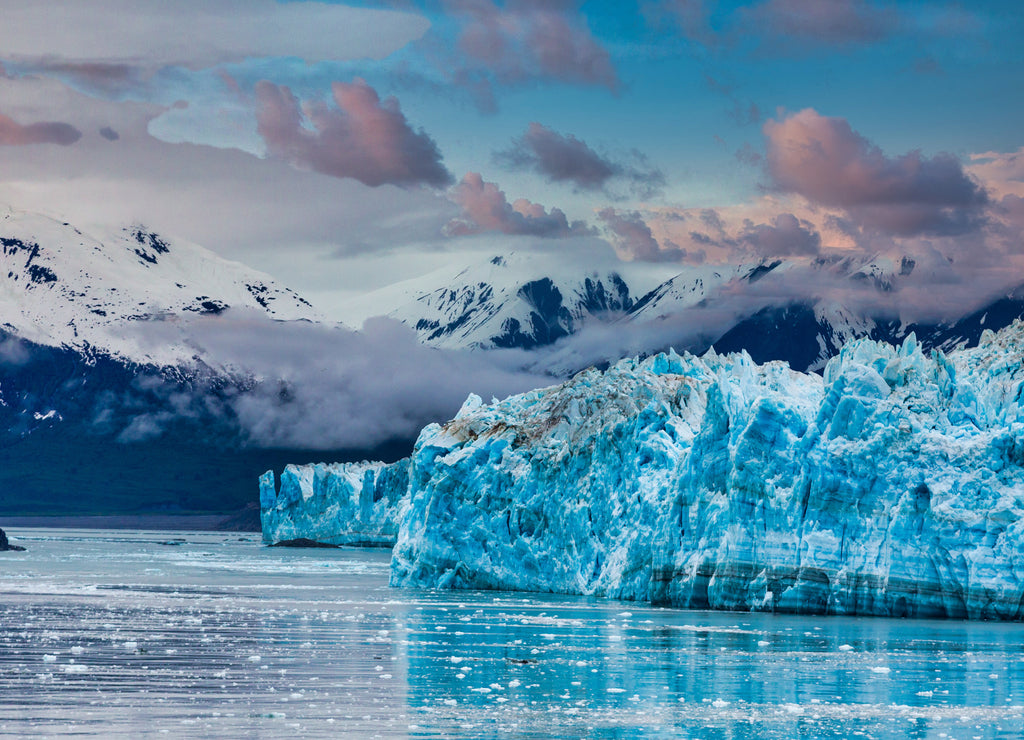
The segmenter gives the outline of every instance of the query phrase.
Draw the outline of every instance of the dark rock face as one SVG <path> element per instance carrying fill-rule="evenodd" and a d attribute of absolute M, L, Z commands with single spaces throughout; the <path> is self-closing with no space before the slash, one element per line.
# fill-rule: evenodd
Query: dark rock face
<path fill-rule="evenodd" d="M 754 361 L 760 364 L 774 360 L 786 360 L 793 369 L 804 372 L 821 359 L 821 355 L 832 356 L 838 352 L 831 328 L 826 322 L 818 322 L 812 305 L 794 304 L 781 308 L 765 308 L 735 325 L 714 343 L 715 350 L 724 354 L 746 350 Z"/>
<path fill-rule="evenodd" d="M 1020 286 L 1009 294 L 960 319 L 944 323 L 913 323 L 905 325 L 898 321 L 865 315 L 863 327 L 840 327 L 816 316 L 814 304 L 796 303 L 779 307 L 766 307 L 741 320 L 712 344 L 720 354 L 746 350 L 759 365 L 774 360 L 785 360 L 794 370 L 820 372 L 829 358 L 836 356 L 845 342 L 852 338 L 868 337 L 875 340 L 898 345 L 913 331 L 924 350 L 938 349 L 947 352 L 960 348 L 977 346 L 985 329 L 997 331 L 1024 317 L 1024 286 Z M 701 352 L 703 348 L 690 346 L 691 351 Z M 909 267 L 905 264 L 902 269 L 913 269 L 912 260 Z"/>
<path fill-rule="evenodd" d="M 25 548 L 17 545 L 11 545 L 5 532 L 0 528 L 0 552 L 5 551 L 25 551 Z"/>

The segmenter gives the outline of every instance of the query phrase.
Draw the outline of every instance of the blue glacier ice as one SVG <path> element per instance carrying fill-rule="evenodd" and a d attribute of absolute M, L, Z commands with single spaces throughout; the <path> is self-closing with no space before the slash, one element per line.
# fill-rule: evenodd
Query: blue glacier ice
<path fill-rule="evenodd" d="M 924 356 L 912 335 L 900 348 L 863 339 L 845 346 L 820 376 L 795 372 L 782 362 L 757 365 L 745 354 L 667 355 L 621 361 L 606 371 L 586 370 L 565 383 L 486 405 L 472 395 L 452 421 L 423 429 L 408 466 L 408 488 L 392 562 L 392 586 L 521 590 L 601 595 L 685 607 L 783 612 L 1021 620 L 1024 605 L 1024 325 L 1017 323 L 996 335 L 986 331 L 978 348 Z"/>
<path fill-rule="evenodd" d="M 264 543 L 271 544 L 302 538 L 335 545 L 389 546 L 395 545 L 401 508 L 406 501 L 408 485 L 408 459 L 391 464 L 369 462 L 337 464 L 288 465 L 281 474 L 280 489 L 275 489 L 274 471 L 268 471 L 259 478 L 262 532 Z"/>

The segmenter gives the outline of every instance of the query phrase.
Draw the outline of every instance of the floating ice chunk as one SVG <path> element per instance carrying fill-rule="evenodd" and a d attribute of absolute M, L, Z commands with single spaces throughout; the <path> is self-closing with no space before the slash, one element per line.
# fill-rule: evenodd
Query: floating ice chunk
<path fill-rule="evenodd" d="M 48 663 L 54 662 L 57 660 L 57 656 L 52 654 L 44 654 L 42 657 L 42 661 Z"/>

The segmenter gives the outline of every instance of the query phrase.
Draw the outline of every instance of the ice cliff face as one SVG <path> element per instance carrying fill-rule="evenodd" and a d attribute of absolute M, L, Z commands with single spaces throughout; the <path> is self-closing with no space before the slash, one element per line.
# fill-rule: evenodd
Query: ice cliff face
<path fill-rule="evenodd" d="M 746 354 L 696 357 L 670 354 L 620 362 L 606 372 L 586 371 L 564 384 L 485 405 L 472 396 L 451 423 L 426 427 L 420 436 L 409 467 L 409 498 L 391 563 L 393 586 L 512 589 L 592 594 L 698 608 L 1021 620 L 1024 610 L 1024 325 L 1018 322 L 996 335 L 987 331 L 976 349 L 924 356 L 912 336 L 899 348 L 866 340 L 850 343 L 827 366 L 823 377 L 796 373 L 782 363 L 754 364 Z"/>
<path fill-rule="evenodd" d="M 343 464 L 287 465 L 281 476 L 280 489 L 276 490 L 273 470 L 260 477 L 261 522 L 264 542 L 270 544 L 300 538 L 336 545 L 391 546 L 395 543 L 400 512 L 408 487 L 408 459 L 392 464 L 369 462 Z"/>

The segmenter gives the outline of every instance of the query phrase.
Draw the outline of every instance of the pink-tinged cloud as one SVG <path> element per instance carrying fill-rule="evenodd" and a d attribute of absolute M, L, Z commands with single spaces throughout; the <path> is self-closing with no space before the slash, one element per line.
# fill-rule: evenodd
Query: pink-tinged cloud
<path fill-rule="evenodd" d="M 793 51 L 806 46 L 824 47 L 864 45 L 879 41 L 898 31 L 903 23 L 900 16 L 894 9 L 882 7 L 866 0 L 764 0 L 758 4 L 740 9 L 737 16 L 738 27 L 743 33 L 755 35 L 764 45 L 772 47 L 777 51 Z"/>
<path fill-rule="evenodd" d="M 495 158 L 500 164 L 515 169 L 531 170 L 541 175 L 550 182 L 567 182 L 581 190 L 596 190 L 604 188 L 614 177 L 626 181 L 632 190 L 641 197 L 651 197 L 665 185 L 665 174 L 650 166 L 639 152 L 632 152 L 633 162 L 618 160 L 600 154 L 575 136 L 560 134 L 536 122 L 532 122 L 523 136 L 513 140 L 511 147 L 496 154 Z"/>
<path fill-rule="evenodd" d="M 455 44 L 461 57 L 453 61 L 452 80 L 472 90 L 481 108 L 494 111 L 493 84 L 516 85 L 541 80 L 552 80 L 573 84 L 600 86 L 616 92 L 621 85 L 609 53 L 591 33 L 576 2 L 532 2 L 528 0 L 514 0 L 500 6 L 490 0 L 447 0 L 445 9 L 462 24 Z"/>
<path fill-rule="evenodd" d="M 986 25 L 981 16 L 952 4 L 944 6 L 940 3 L 895 3 L 890 0 L 757 0 L 741 3 L 720 3 L 716 0 L 640 0 L 640 7 L 649 24 L 655 28 L 672 27 L 688 40 L 709 50 L 734 52 L 741 50 L 777 56 L 791 56 L 817 52 L 845 52 L 878 44 L 900 37 L 913 40 L 977 37 Z M 935 74 L 938 70 L 934 60 L 924 57 L 910 69 L 920 74 Z"/>
<path fill-rule="evenodd" d="M 1007 194 L 1024 197 L 1024 145 L 1015 151 L 1009 152 L 984 152 L 970 155 L 971 164 L 967 168 L 968 172 L 982 182 L 995 199 Z"/>
<path fill-rule="evenodd" d="M 671 209 L 654 213 L 650 233 L 657 229 L 659 242 L 672 245 L 677 249 L 688 251 L 690 262 L 697 249 L 709 250 L 733 259 L 748 259 L 752 254 L 761 257 L 815 255 L 822 250 L 822 235 L 815 224 L 790 212 L 778 212 L 768 215 L 756 213 L 757 209 L 747 210 L 746 217 L 736 213 L 724 214 L 715 209 Z M 682 229 L 689 229 L 688 233 L 680 234 Z"/>
<path fill-rule="evenodd" d="M 805 220 L 801 220 L 791 213 L 780 213 L 773 218 L 770 224 L 754 224 L 748 221 L 739 239 L 743 244 L 763 256 L 804 255 L 818 254 L 821 247 L 821 236 L 812 224 Z"/>
<path fill-rule="evenodd" d="M 80 131 L 70 124 L 62 122 L 39 122 L 23 125 L 18 123 L 6 115 L 0 114 L 0 145 L 9 146 L 20 146 L 38 144 L 55 144 L 66 146 L 73 144 L 79 140 L 82 135 Z"/>
<path fill-rule="evenodd" d="M 688 255 L 686 250 L 669 241 L 662 244 L 654 236 L 651 229 L 639 212 L 633 211 L 621 211 L 607 207 L 598 212 L 598 216 L 605 225 L 611 236 L 612 243 L 619 255 L 627 259 L 653 262 L 684 261 Z M 702 251 L 698 256 L 697 261 L 702 261 L 704 255 Z"/>
<path fill-rule="evenodd" d="M 1024 198 L 1016 195 L 1006 195 L 995 206 L 995 212 L 1005 223 L 1006 233 L 1011 239 L 1010 249 L 1019 253 L 1024 242 Z"/>
<path fill-rule="evenodd" d="M 435 143 L 425 132 L 412 130 L 394 96 L 381 100 L 374 89 L 361 80 L 350 83 L 336 82 L 331 86 L 336 109 L 319 102 L 306 104 L 304 111 L 290 89 L 264 80 L 255 84 L 258 132 L 265 142 L 268 155 L 282 158 L 297 166 L 341 178 L 353 178 L 373 187 L 385 184 L 445 186 L 452 182 L 452 176 L 442 163 L 441 155 Z M 303 126 L 307 120 L 313 131 Z"/>
<path fill-rule="evenodd" d="M 965 172 L 959 160 L 946 153 L 927 158 L 919 150 L 889 158 L 875 145 L 853 130 L 845 119 L 821 116 L 811 108 L 779 120 L 768 120 L 763 128 L 767 141 L 767 168 L 775 187 L 781 191 L 799 194 L 813 203 L 844 209 L 860 227 L 899 236 L 929 235 L 950 236 L 977 230 L 984 220 L 984 208 L 988 201 L 985 190 Z"/>
<path fill-rule="evenodd" d="M 523 136 L 514 141 L 513 148 L 502 154 L 500 158 L 515 166 L 533 169 L 552 181 L 560 182 L 569 181 L 584 189 L 594 189 L 602 187 L 607 180 L 618 173 L 618 169 L 614 164 L 602 157 L 585 143 L 571 135 L 564 136 L 536 122 L 531 122 Z"/>
<path fill-rule="evenodd" d="M 569 222 L 564 212 L 557 208 L 546 210 L 543 206 L 524 199 L 518 199 L 510 204 L 504 192 L 494 183 L 484 181 L 479 173 L 469 172 L 452 191 L 450 197 L 463 210 L 463 218 L 451 221 L 444 230 L 449 236 L 461 236 L 487 232 L 498 232 L 513 235 L 526 235 L 550 238 L 593 235 L 594 231 L 581 221 Z"/>

